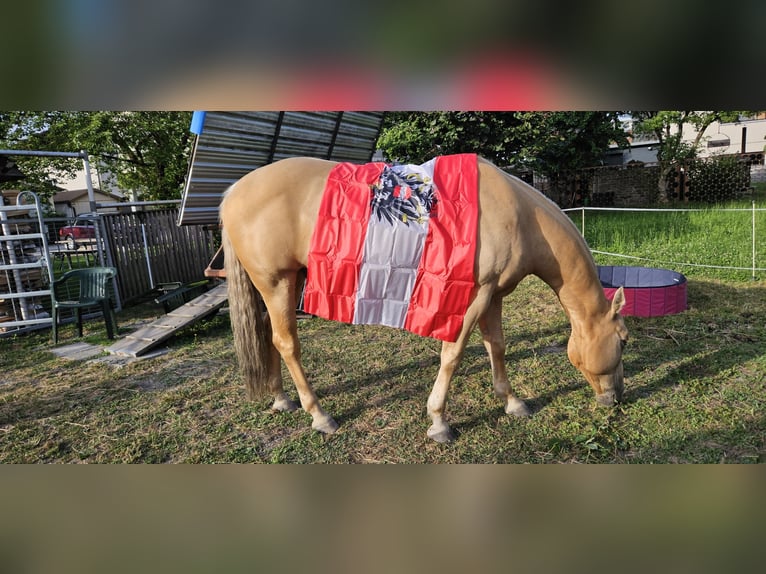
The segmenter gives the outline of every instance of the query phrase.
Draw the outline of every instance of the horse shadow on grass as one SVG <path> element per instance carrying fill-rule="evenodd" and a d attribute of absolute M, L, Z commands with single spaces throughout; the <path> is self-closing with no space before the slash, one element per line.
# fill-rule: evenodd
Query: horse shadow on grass
<path fill-rule="evenodd" d="M 426 402 L 434 383 L 440 366 L 439 345 L 437 351 L 429 355 L 394 364 L 389 363 L 383 370 L 374 370 L 362 378 L 346 378 L 321 386 L 318 392 L 320 398 L 344 395 L 350 393 L 361 393 L 366 388 L 376 388 L 374 403 L 378 405 L 405 400 L 418 400 L 422 402 L 424 415 Z M 565 342 L 568 331 L 557 326 L 546 329 L 533 329 L 512 335 L 514 340 L 533 341 L 532 345 L 507 352 L 505 358 L 509 374 L 513 373 L 515 365 L 536 356 L 566 352 L 566 343 L 551 345 L 550 340 L 559 334 Z M 467 346 L 460 364 L 455 373 L 455 377 L 470 377 L 478 375 L 484 379 L 487 394 L 494 397 L 491 368 L 488 355 L 482 343 L 474 343 Z M 584 380 L 580 382 L 573 379 L 571 383 L 560 385 L 534 397 L 523 397 L 533 415 L 561 395 L 569 393 L 587 384 Z M 354 420 L 370 407 L 370 403 L 358 401 L 340 411 L 331 413 L 337 422 L 342 425 Z M 497 406 L 490 411 L 480 410 L 470 420 L 461 422 L 460 428 L 464 430 L 478 424 L 488 416 L 495 416 L 503 411 L 503 405 L 498 398 Z M 450 390 L 450 395 L 461 392 L 454 378 Z M 511 384 L 514 392 L 520 391 Z M 507 342 L 512 343 L 510 336 Z"/>
<path fill-rule="evenodd" d="M 766 354 L 766 289 L 761 286 L 742 286 L 713 282 L 691 281 L 688 290 L 689 309 L 681 314 L 654 318 L 626 317 L 631 339 L 624 358 L 626 381 L 623 409 L 645 401 L 662 402 L 660 395 L 668 389 L 678 387 L 679 382 L 691 378 L 705 382 L 736 371 L 743 363 L 755 360 Z M 388 365 L 361 378 L 342 378 L 323 387 L 321 393 L 325 396 L 355 392 L 371 385 L 378 385 L 375 404 L 415 399 L 423 403 L 423 411 L 439 367 L 439 356 L 437 352 L 428 356 Z M 509 336 L 505 362 L 512 380 L 515 366 L 536 356 L 546 362 L 546 355 L 565 354 L 569 327 L 564 324 L 540 330 L 532 327 Z M 571 367 L 573 375 L 557 385 L 547 385 L 535 396 L 527 397 L 514 388 L 526 402 L 533 416 L 561 397 L 588 387 L 582 375 Z M 455 375 L 469 376 L 480 375 L 486 380 L 487 393 L 492 394 L 490 363 L 483 345 L 472 339 Z M 700 445 L 725 443 L 729 434 L 724 430 L 708 430 L 677 437 L 678 444 L 696 443 Z M 456 434 L 462 434 L 503 412 L 499 401 L 496 408 L 478 410 L 455 425 Z M 359 417 L 371 405 L 366 400 L 349 404 L 333 415 L 339 423 L 345 424 Z M 742 421 L 742 428 L 761 429 L 766 422 L 749 418 Z M 657 447 L 660 459 L 672 458 L 672 453 L 660 454 L 661 447 Z M 518 340 L 525 340 L 527 345 L 513 345 Z M 460 393 L 460 388 L 453 386 L 452 393 Z M 558 336 L 561 342 L 550 345 Z M 702 391 L 714 394 L 715 388 Z"/>
<path fill-rule="evenodd" d="M 637 385 L 627 384 L 623 403 L 629 404 L 648 398 L 665 388 L 678 386 L 679 382 L 692 377 L 699 380 L 713 378 L 723 373 L 734 371 L 744 363 L 766 355 L 766 287 L 747 287 L 747 298 L 743 300 L 743 290 L 731 285 L 691 281 L 689 285 L 688 310 L 676 315 L 652 318 L 627 318 L 628 327 L 631 332 L 631 341 L 625 362 L 625 372 L 630 382 L 630 374 L 644 382 Z M 638 347 L 635 351 L 630 351 L 630 346 Z"/>

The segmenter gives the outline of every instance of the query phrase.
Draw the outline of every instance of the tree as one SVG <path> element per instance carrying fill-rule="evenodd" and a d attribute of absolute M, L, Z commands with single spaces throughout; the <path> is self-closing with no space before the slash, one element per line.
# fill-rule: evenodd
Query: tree
<path fill-rule="evenodd" d="M 61 151 L 79 151 L 77 150 L 48 147 L 44 136 L 47 126 L 60 120 L 61 112 L 0 112 L 0 148 L 16 150 Z M 72 177 L 82 167 L 82 163 L 70 159 L 16 156 L 12 158 L 26 177 L 20 181 L 1 183 L 0 187 L 7 189 L 29 189 L 35 191 L 44 201 L 57 191 L 56 185 L 58 180 Z"/>
<path fill-rule="evenodd" d="M 0 114 L 0 146 L 16 149 L 32 149 L 50 151 L 86 151 L 117 176 L 118 187 L 136 191 L 142 200 L 173 199 L 180 198 L 187 167 L 192 138 L 189 129 L 191 112 L 138 112 L 97 111 L 93 112 L 11 112 Z M 57 179 L 70 176 L 80 167 L 74 163 L 46 158 L 18 158 L 17 164 L 28 176 L 27 184 L 34 183 L 46 194 L 53 193 Z"/>
<path fill-rule="evenodd" d="M 520 112 L 515 115 L 522 120 L 521 132 L 516 138 L 524 142 L 520 154 L 533 169 L 553 179 L 558 178 L 587 167 L 593 167 L 601 164 L 603 156 L 611 144 L 622 146 L 627 145 L 627 138 L 617 119 L 618 112 L 589 111 L 591 112 Z"/>
<path fill-rule="evenodd" d="M 622 146 L 627 145 L 627 139 L 617 119 L 618 112 L 415 112 L 388 114 L 378 145 L 390 159 L 420 163 L 436 155 L 453 153 L 472 152 L 480 154 L 501 166 L 520 171 L 535 171 L 549 178 L 562 196 L 571 196 L 567 188 L 574 184 L 573 174 L 578 170 L 600 164 L 604 153 L 612 143 Z"/>
<path fill-rule="evenodd" d="M 392 161 L 422 163 L 437 155 L 443 155 L 459 153 L 478 153 L 503 166 L 509 162 L 508 152 L 514 148 L 514 129 L 521 122 L 510 112 L 395 112 L 386 114 L 382 131 L 378 141 L 378 146 Z"/>
<path fill-rule="evenodd" d="M 388 114 L 377 146 L 392 160 L 420 163 L 436 155 L 468 152 L 477 153 L 502 166 L 509 166 L 517 169 L 534 168 L 546 176 L 598 164 L 611 142 L 626 144 L 625 135 L 618 126 L 615 112 L 405 112 Z"/>
<path fill-rule="evenodd" d="M 640 111 L 630 112 L 635 121 L 633 134 L 641 136 L 650 136 L 656 138 L 658 142 L 658 149 L 657 158 L 660 169 L 658 184 L 659 197 L 661 201 L 669 201 L 668 184 L 669 176 L 673 170 L 684 163 L 697 157 L 700 143 L 707 128 L 716 121 L 723 122 L 737 121 L 740 115 L 749 113 L 742 111 Z M 684 129 L 687 125 L 694 128 L 697 132 L 693 140 L 687 142 L 684 138 Z"/>

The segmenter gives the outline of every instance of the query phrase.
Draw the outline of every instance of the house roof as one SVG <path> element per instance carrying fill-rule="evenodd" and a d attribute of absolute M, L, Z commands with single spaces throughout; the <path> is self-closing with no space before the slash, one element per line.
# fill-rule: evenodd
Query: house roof
<path fill-rule="evenodd" d="M 53 197 L 53 203 L 63 203 L 75 201 L 83 196 L 88 194 L 88 189 L 81 189 L 79 190 L 69 190 L 56 193 Z M 98 194 L 115 199 L 122 199 L 117 195 L 103 191 L 97 188 L 94 188 L 94 194 Z"/>

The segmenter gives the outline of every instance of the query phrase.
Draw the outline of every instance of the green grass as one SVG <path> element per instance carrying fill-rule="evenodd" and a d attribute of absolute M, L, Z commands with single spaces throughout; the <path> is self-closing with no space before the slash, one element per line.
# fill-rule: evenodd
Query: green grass
<path fill-rule="evenodd" d="M 530 419 L 508 418 L 492 392 L 489 362 L 477 333 L 472 336 L 451 388 L 447 412 L 458 440 L 444 446 L 427 440 L 425 404 L 438 368 L 439 342 L 384 327 L 349 326 L 317 319 L 300 321 L 304 365 L 325 409 L 337 419 L 341 429 L 329 438 L 312 431 L 306 412 L 270 414 L 267 401 L 247 402 L 237 367 L 226 313 L 188 329 L 172 341 L 167 355 L 119 366 L 90 361 L 71 362 L 51 354 L 48 330 L 0 340 L 0 462 L 120 462 L 397 463 L 764 462 L 766 443 L 766 286 L 762 281 L 739 282 L 692 278 L 688 286 L 690 310 L 678 315 L 650 319 L 626 318 L 632 337 L 625 354 L 626 390 L 624 403 L 611 411 L 598 406 L 588 385 L 565 357 L 568 323 L 553 293 L 541 281 L 529 278 L 505 302 L 504 315 L 509 371 L 513 387 L 534 412 Z M 126 309 L 118 318 L 123 331 L 160 312 L 154 305 Z M 102 320 L 86 322 L 85 340 L 106 346 Z M 73 325 L 62 329 L 62 345 L 77 340 Z M 295 388 L 285 372 L 285 387 L 295 400 Z"/>
<path fill-rule="evenodd" d="M 752 204 L 748 202 L 732 202 L 725 205 L 699 208 L 703 211 L 622 212 L 604 211 L 585 211 L 585 239 L 593 250 L 642 258 L 635 259 L 595 254 L 596 262 L 603 265 L 638 265 L 669 268 L 693 277 L 709 277 L 732 280 L 745 280 L 752 277 L 753 221 Z M 756 268 L 766 269 L 766 211 L 755 211 Z M 582 233 L 583 225 L 581 212 L 568 212 Z M 717 269 L 699 266 L 738 267 L 746 270 Z M 723 209 L 746 209 L 746 211 L 724 211 Z M 756 207 L 764 209 L 766 202 L 762 202 Z M 764 271 L 757 271 L 755 276 L 764 275 Z"/>

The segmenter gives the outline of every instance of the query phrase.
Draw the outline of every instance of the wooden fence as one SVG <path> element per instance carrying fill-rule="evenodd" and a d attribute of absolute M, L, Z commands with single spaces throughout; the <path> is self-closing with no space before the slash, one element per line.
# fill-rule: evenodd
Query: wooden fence
<path fill-rule="evenodd" d="M 117 280 L 121 303 L 126 303 L 145 295 L 161 284 L 174 283 L 187 283 L 204 278 L 204 271 L 216 250 L 213 232 L 206 226 L 198 225 L 178 226 L 176 222 L 178 217 L 178 210 L 174 208 L 125 213 L 103 214 L 101 218 L 102 228 L 111 258 L 111 262 L 118 270 Z"/>

